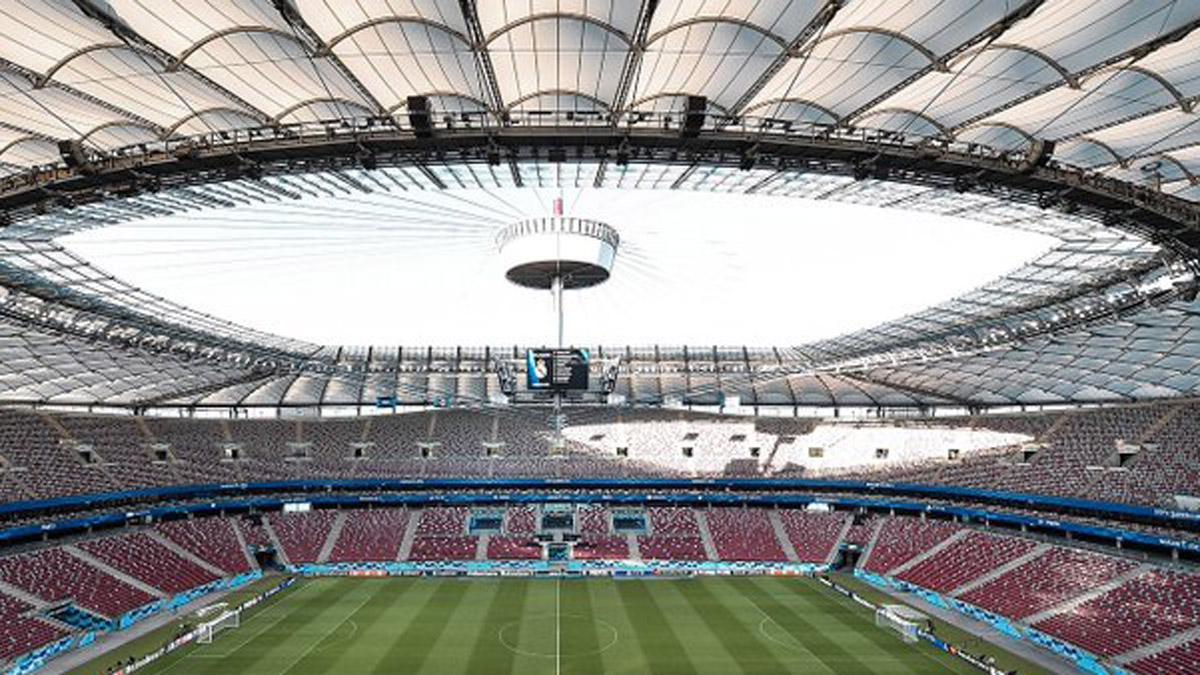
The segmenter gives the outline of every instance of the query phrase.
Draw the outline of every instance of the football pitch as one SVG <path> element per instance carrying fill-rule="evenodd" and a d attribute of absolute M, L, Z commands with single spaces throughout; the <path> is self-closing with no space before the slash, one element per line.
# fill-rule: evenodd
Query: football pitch
<path fill-rule="evenodd" d="M 241 627 L 221 632 L 213 644 L 186 647 L 140 672 L 159 674 L 259 673 L 277 675 L 328 673 L 536 674 L 633 673 L 726 675 L 732 673 L 977 673 L 966 664 L 927 645 L 906 645 L 894 634 L 874 626 L 872 613 L 811 579 L 780 577 L 726 577 L 722 578 L 618 580 L 614 579 L 321 578 L 302 581 L 267 605 L 243 617 Z"/>

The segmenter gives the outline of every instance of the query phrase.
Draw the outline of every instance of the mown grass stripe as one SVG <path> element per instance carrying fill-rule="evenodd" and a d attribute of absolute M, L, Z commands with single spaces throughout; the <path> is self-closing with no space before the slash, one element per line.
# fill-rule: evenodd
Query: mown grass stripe
<path fill-rule="evenodd" d="M 742 670 L 746 673 L 779 673 L 787 671 L 787 667 L 776 658 L 771 649 L 750 630 L 745 623 L 736 617 L 724 600 L 714 593 L 711 585 L 704 583 L 684 582 L 678 584 L 677 588 L 694 613 L 701 617 L 704 623 Z"/>
<path fill-rule="evenodd" d="M 573 618 L 563 625 L 562 648 L 562 671 L 571 675 L 600 673 L 604 671 L 600 650 L 604 645 L 599 641 L 603 639 L 607 644 L 611 639 L 611 633 L 598 622 L 593 614 L 589 585 L 586 580 L 571 580 L 562 582 L 562 603 L 563 613 Z M 580 621 L 574 617 L 586 617 L 589 621 Z"/>
<path fill-rule="evenodd" d="M 883 651 L 895 654 L 895 660 L 910 666 L 914 672 L 927 673 L 932 665 L 934 672 L 945 673 L 959 672 L 924 644 L 904 645 L 902 650 L 897 650 L 897 638 L 876 626 L 871 615 L 852 600 L 818 585 L 818 582 L 808 582 L 804 590 L 794 585 L 789 585 L 782 579 L 770 580 L 793 594 L 803 592 L 822 614 L 844 627 L 847 633 L 866 641 Z"/>
<path fill-rule="evenodd" d="M 877 672 L 854 654 L 849 651 L 838 641 L 827 634 L 827 627 L 811 621 L 804 615 L 785 605 L 761 587 L 752 579 L 727 579 L 726 583 L 732 586 L 800 643 L 830 670 L 841 673 L 848 672 L 858 673 Z M 798 582 L 793 581 L 797 588 L 788 587 L 791 592 L 798 592 Z M 814 606 L 812 616 L 821 616 Z"/>
<path fill-rule="evenodd" d="M 470 586 L 467 580 L 445 580 L 431 595 L 405 630 L 397 635 L 381 660 L 376 665 L 372 672 L 378 675 L 401 673 L 414 673 L 420 670 L 431 653 L 431 649 L 446 628 L 452 615 Z"/>
<path fill-rule="evenodd" d="M 657 675 L 677 675 L 697 672 L 683 646 L 672 629 L 671 624 L 653 597 L 648 586 L 652 583 L 670 583 L 623 580 L 614 583 L 624 611 L 635 631 L 634 635 L 648 670 Z"/>
<path fill-rule="evenodd" d="M 379 621 L 385 612 L 393 608 L 396 603 L 412 586 L 412 581 L 406 579 L 399 583 L 389 583 L 385 581 L 363 580 L 358 582 L 370 590 L 371 594 L 366 601 L 350 614 L 315 647 L 309 655 L 292 666 L 286 673 L 294 671 L 307 672 L 339 672 L 335 665 L 346 656 L 352 657 L 360 653 L 358 646 L 364 635 L 364 630 Z M 344 626 L 351 626 L 351 632 L 346 632 Z"/>
<path fill-rule="evenodd" d="M 508 624 L 517 623 L 506 631 L 506 638 L 519 643 L 519 620 L 525 609 L 528 592 L 531 581 L 522 579 L 499 581 L 484 615 L 483 624 L 472 648 L 466 671 L 470 673 L 493 673 L 500 675 L 514 672 L 513 667 L 516 654 L 500 644 L 498 632 Z"/>
<path fill-rule="evenodd" d="M 227 660 L 221 660 L 215 663 L 227 666 L 236 663 L 235 670 L 259 673 L 275 672 L 266 664 L 290 663 L 299 655 L 325 636 L 334 623 L 340 623 L 343 606 L 339 600 L 358 590 L 354 597 L 369 595 L 369 591 L 362 591 L 360 586 L 349 580 L 338 580 L 330 582 L 316 594 L 308 596 L 299 606 L 293 606 L 292 611 L 286 618 L 272 627 L 263 637 L 270 636 L 275 640 L 256 639 L 238 650 Z"/>
<path fill-rule="evenodd" d="M 342 651 L 331 672 L 344 673 L 357 673 L 370 672 L 383 658 L 396 636 L 414 622 L 425 603 L 440 586 L 441 582 L 422 579 L 390 579 L 381 581 L 385 585 L 402 584 L 405 588 L 404 592 L 394 597 L 393 601 L 381 614 L 377 620 L 368 625 L 360 626 L 360 631 L 353 650 Z"/>

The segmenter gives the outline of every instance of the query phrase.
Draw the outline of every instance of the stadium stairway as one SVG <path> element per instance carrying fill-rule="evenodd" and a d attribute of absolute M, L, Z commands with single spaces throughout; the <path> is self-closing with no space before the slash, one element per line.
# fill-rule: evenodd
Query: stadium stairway
<path fill-rule="evenodd" d="M 1182 412 L 1189 409 L 1191 404 L 1185 403 L 1169 406 L 1166 411 L 1153 422 L 1140 432 L 1135 442 L 1140 445 L 1149 442 L 1157 434 L 1175 419 Z"/>
<path fill-rule="evenodd" d="M 853 517 L 847 517 L 839 534 L 836 544 L 831 548 L 830 552 L 825 561 L 825 564 L 832 565 L 836 559 L 842 546 L 847 540 L 847 538 L 853 526 Z"/>
<path fill-rule="evenodd" d="M 189 561 L 210 573 L 219 578 L 229 576 L 229 573 L 196 556 L 160 533 L 148 528 L 144 532 L 152 539 L 182 558 Z"/>
<path fill-rule="evenodd" d="M 78 441 L 56 416 L 38 410 L 37 415 L 59 438 L 61 442 L 58 445 L 59 450 L 68 455 L 67 459 L 71 462 L 78 464 L 81 470 L 97 477 L 98 478 L 89 478 L 89 483 L 100 485 L 106 481 L 111 491 L 121 491 L 123 487 L 122 483 L 112 473 L 108 464 L 104 459 L 104 454 L 101 448 L 92 448 L 95 456 L 100 460 L 93 464 L 83 464 L 75 454 L 71 447 Z M 102 476 L 103 480 L 98 479 Z"/>
<path fill-rule="evenodd" d="M 405 531 L 397 555 L 397 561 L 404 561 L 409 560 L 416 535 L 418 525 L 421 515 L 420 509 L 415 509 L 409 513 Z"/>
<path fill-rule="evenodd" d="M 488 545 L 491 534 L 484 533 L 477 538 L 475 556 L 475 560 L 480 561 L 488 560 Z"/>
<path fill-rule="evenodd" d="M 695 509 L 694 512 L 700 536 L 705 552 L 706 556 L 709 561 L 715 561 L 720 559 L 708 525 L 706 510 Z"/>
<path fill-rule="evenodd" d="M 1060 414 L 1042 434 L 1034 440 L 1038 443 L 1048 443 L 1052 441 L 1054 437 L 1071 419 L 1071 415 L 1067 414 Z"/>
<path fill-rule="evenodd" d="M 777 510 L 771 508 L 767 515 L 777 539 L 789 562 L 798 562 L 799 558 L 791 541 L 788 536 Z"/>
<path fill-rule="evenodd" d="M 1017 558 L 995 568 L 979 577 L 975 578 L 956 588 L 948 595 L 956 597 L 969 592 L 990 582 L 1026 563 L 1040 557 L 1052 549 L 1050 544 L 1042 543 Z"/>
<path fill-rule="evenodd" d="M 31 489 L 26 480 L 19 480 L 12 475 L 12 468 L 0 473 L 0 479 L 3 483 L 6 494 L 16 494 L 27 500 L 35 500 L 39 498 Z"/>
<path fill-rule="evenodd" d="M 865 546 L 862 554 L 857 561 L 856 568 L 864 568 L 870 557 L 882 532 L 884 521 L 882 518 L 874 523 L 873 530 L 867 543 Z"/>
<path fill-rule="evenodd" d="M 48 602 L 17 587 L 0 581 L 0 593 L 17 599 L 39 610 L 47 606 Z"/>
<path fill-rule="evenodd" d="M 1083 604 L 1112 590 L 1141 575 L 1156 569 L 1154 565 L 1142 564 L 1114 578 L 1108 582 L 1100 585 L 1084 593 L 1039 613 L 1023 618 L 1025 624 L 1032 626 L 1055 615 L 1070 611 Z"/>
<path fill-rule="evenodd" d="M 240 549 L 246 558 L 250 570 L 258 570 L 259 566 L 255 558 L 251 553 L 240 525 L 236 519 L 231 519 L 230 524 Z"/>
<path fill-rule="evenodd" d="M 936 555 L 946 548 L 969 535 L 973 531 L 967 528 L 963 528 L 944 539 L 928 549 L 893 568 L 885 572 L 890 576 L 896 576 L 912 568 L 930 558 Z"/>
<path fill-rule="evenodd" d="M 628 548 L 630 560 L 637 561 L 641 561 L 642 557 L 640 549 L 640 545 L 637 536 L 633 534 L 626 534 L 625 536 Z"/>
<path fill-rule="evenodd" d="M 262 526 L 263 530 L 267 535 L 271 543 L 275 550 L 277 558 L 279 562 L 286 565 L 291 564 L 291 562 L 288 558 L 287 553 L 281 541 L 270 524 L 270 519 L 265 517 L 262 520 Z"/>
<path fill-rule="evenodd" d="M 1173 635 L 1153 643 L 1132 650 L 1114 657 L 1113 661 L 1121 665 L 1126 665 L 1142 659 L 1154 656 L 1169 649 L 1182 645 L 1193 640 L 1200 639 L 1200 626 Z"/>
<path fill-rule="evenodd" d="M 65 552 L 108 575 L 117 579 L 126 584 L 144 592 L 155 598 L 165 598 L 169 595 L 161 590 L 147 584 L 109 565 L 74 545 L 65 545 L 60 548 Z"/>
<path fill-rule="evenodd" d="M 345 525 L 348 515 L 344 512 L 339 512 L 331 525 L 330 530 L 317 557 L 317 563 L 327 563 L 333 551 L 337 541 Z"/>

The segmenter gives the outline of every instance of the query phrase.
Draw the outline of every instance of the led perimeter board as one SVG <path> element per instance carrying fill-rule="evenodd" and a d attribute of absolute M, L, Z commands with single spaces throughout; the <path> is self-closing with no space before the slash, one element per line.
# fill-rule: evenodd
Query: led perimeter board
<path fill-rule="evenodd" d="M 557 349 L 542 348 L 526 350 L 527 387 L 531 391 L 584 391 L 588 390 L 590 356 L 588 350 L 578 349 Z"/>

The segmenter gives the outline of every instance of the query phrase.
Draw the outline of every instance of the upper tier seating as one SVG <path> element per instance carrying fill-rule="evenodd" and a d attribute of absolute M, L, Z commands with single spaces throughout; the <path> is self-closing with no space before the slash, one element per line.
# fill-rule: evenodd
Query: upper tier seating
<path fill-rule="evenodd" d="M 55 548 L 0 559 L 0 581 L 10 584 L 48 602 L 72 601 L 81 608 L 108 618 L 114 618 L 155 601 L 154 597 L 107 574 L 61 549 Z"/>
<path fill-rule="evenodd" d="M 172 594 L 181 593 L 217 580 L 217 576 L 172 551 L 145 533 L 138 532 L 126 535 L 83 542 L 79 547 L 108 565 L 154 588 Z"/>
<path fill-rule="evenodd" d="M 607 477 L 724 475 L 803 476 L 944 484 L 1056 495 L 1094 497 L 1137 503 L 1168 504 L 1175 493 L 1200 493 L 1200 450 L 1193 440 L 1200 434 L 1200 403 L 1165 403 L 1037 414 L 908 420 L 866 425 L 779 418 L 750 418 L 664 410 L 591 409 L 574 411 L 568 416 L 566 457 L 551 460 L 547 436 L 549 411 L 541 408 L 481 412 L 457 409 L 328 420 L 141 418 L 0 410 L 0 464 L 0 500 L 13 501 L 164 485 L 310 478 L 463 477 Z M 1121 465 L 1115 449 L 1118 441 L 1142 445 L 1143 451 Z M 1044 446 L 1028 463 L 1021 462 L 1023 446 L 1033 440 Z M 85 464 L 76 449 L 92 447 L 99 461 Z M 170 461 L 158 461 L 150 448 L 167 448 Z M 242 457 L 234 462 L 222 454 L 225 447 L 238 449 Z M 887 458 L 876 458 L 874 448 L 889 448 Z M 963 452 L 958 460 L 946 459 L 950 448 Z M 810 448 L 823 448 L 822 455 L 810 455 Z"/>

